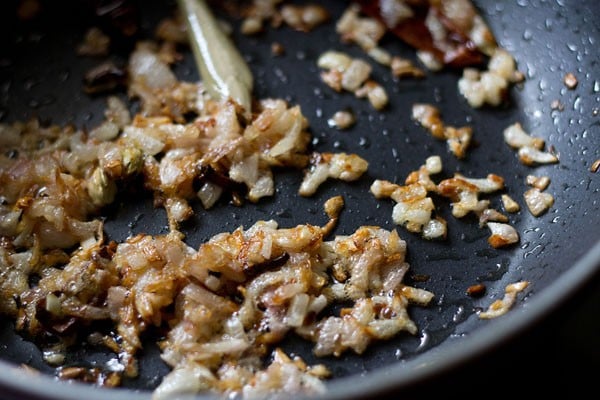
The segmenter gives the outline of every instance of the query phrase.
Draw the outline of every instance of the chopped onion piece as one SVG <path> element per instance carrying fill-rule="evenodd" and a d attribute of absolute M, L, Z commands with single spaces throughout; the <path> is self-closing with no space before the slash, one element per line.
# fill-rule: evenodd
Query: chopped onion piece
<path fill-rule="evenodd" d="M 507 212 L 514 213 L 519 211 L 520 207 L 518 203 L 507 194 L 503 194 L 502 193 L 501 198 L 504 208 Z"/>
<path fill-rule="evenodd" d="M 554 198 L 551 194 L 542 192 L 537 188 L 531 188 L 524 193 L 524 198 L 527 206 L 532 215 L 539 216 L 546 212 L 554 203 Z"/>
<path fill-rule="evenodd" d="M 529 281 L 522 281 L 513 283 L 506 286 L 504 296 L 502 300 L 497 300 L 492 303 L 488 308 L 488 309 L 479 313 L 479 318 L 484 319 L 490 319 L 498 317 L 507 313 L 514 304 L 516 302 L 517 294 L 521 292 L 526 289 L 529 285 Z"/>
<path fill-rule="evenodd" d="M 528 146 L 534 148 L 541 150 L 544 146 L 544 140 L 540 138 L 535 138 L 529 135 L 523 128 L 521 124 L 517 122 L 511 125 L 504 129 L 503 134 L 506 143 L 512 147 L 517 149 Z"/>
<path fill-rule="evenodd" d="M 488 239 L 488 241 L 492 247 L 497 248 L 508 246 L 515 243 L 519 242 L 519 235 L 514 227 L 510 225 L 505 223 L 491 222 L 487 222 L 487 227 L 491 230 L 491 235 Z"/>
<path fill-rule="evenodd" d="M 526 147 L 521 147 L 518 151 L 519 160 L 525 165 L 546 164 L 557 163 L 559 160 L 557 156 L 551 153 L 539 150 L 533 147 L 525 146 Z"/>
<path fill-rule="evenodd" d="M 534 187 L 542 191 L 546 189 L 550 183 L 550 178 L 547 176 L 540 176 L 540 177 L 532 175 L 528 175 L 526 178 L 526 183 L 530 186 Z"/>

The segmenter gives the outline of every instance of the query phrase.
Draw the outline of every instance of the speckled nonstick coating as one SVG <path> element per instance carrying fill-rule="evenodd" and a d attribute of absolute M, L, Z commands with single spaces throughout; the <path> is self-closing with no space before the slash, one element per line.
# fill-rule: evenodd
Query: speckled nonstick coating
<path fill-rule="evenodd" d="M 345 93 L 335 93 L 320 81 L 315 59 L 325 50 L 338 49 L 360 58 L 366 56 L 354 46 L 341 43 L 332 23 L 307 34 L 273 27 L 257 37 L 234 36 L 255 75 L 255 97 L 281 97 L 301 106 L 314 138 L 313 150 L 355 152 L 370 161 L 369 171 L 356 183 L 326 182 L 311 199 L 296 195 L 302 175 L 301 171 L 276 171 L 276 196 L 238 207 L 222 202 L 206 213 L 196 204 L 197 215 L 183 225 L 187 243 L 196 247 L 216 233 L 250 225 L 261 219 L 276 219 L 283 228 L 305 223 L 322 224 L 327 220 L 321 206 L 331 195 L 343 195 L 347 203 L 334 234 L 349 234 L 362 225 L 376 225 L 397 230 L 408 245 L 408 260 L 412 268 L 405 281 L 437 294 L 431 307 L 410 307 L 410 314 L 420 328 L 417 336 L 401 334 L 392 340 L 372 345 L 362 356 L 346 353 L 340 358 L 315 359 L 309 344 L 293 337 L 283 343 L 284 350 L 303 356 L 308 363 L 324 362 L 335 375 L 329 383 L 328 399 L 358 398 L 432 378 L 510 339 L 541 320 L 585 285 L 600 267 L 600 174 L 589 171 L 593 162 L 600 158 L 600 41 L 599 8 L 595 0 L 571 2 L 531 0 L 475 1 L 502 45 L 514 55 L 527 80 L 510 91 L 510 105 L 497 108 L 472 109 L 457 92 L 458 71 L 430 72 L 425 80 L 393 80 L 388 70 L 373 63 L 373 78 L 385 85 L 391 100 L 388 109 L 378 113 L 366 101 Z M 28 28 L 6 20 L 0 59 L 0 117 L 3 123 L 38 116 L 44 121 L 90 128 L 102 120 L 105 96 L 90 97 L 81 91 L 82 74 L 98 60 L 76 57 L 74 48 L 90 23 L 75 11 L 65 12 L 67 1 L 58 2 L 43 22 Z M 456 219 L 451 216 L 449 202 L 436 198 L 437 211 L 448 219 L 448 240 L 440 242 L 427 241 L 392 224 L 392 200 L 376 200 L 368 191 L 373 179 L 386 179 L 400 183 L 430 155 L 441 155 L 445 167 L 440 179 L 456 172 L 479 178 L 493 172 L 505 177 L 507 192 L 522 203 L 526 175 L 548 175 L 552 182 L 547 190 L 556 200 L 548 213 L 534 218 L 524 207 L 509 219 L 521 234 L 520 245 L 507 249 L 494 249 L 487 243 L 488 229 L 480 228 L 475 218 Z M 124 388 L 108 389 L 56 381 L 35 345 L 15 334 L 10 323 L 3 321 L 0 333 L 0 382 L 5 398 L 66 399 L 147 399 L 168 369 L 160 359 L 158 349 L 149 341 L 140 357 L 140 378 L 125 382 Z M 140 197 L 135 203 L 123 198 L 109 212 L 105 227 L 110 238 L 121 241 L 134 233 L 158 234 L 168 232 L 164 210 L 152 208 L 149 198 Z M 461 161 L 448 152 L 445 142 L 437 141 L 410 119 L 410 109 L 414 102 L 431 102 L 440 108 L 444 122 L 455 126 L 472 125 L 477 146 Z M 559 156 L 561 163 L 531 168 L 518 163 L 516 153 L 504 143 L 501 131 L 513 122 L 520 122 L 529 133 L 543 138 Z M 509 314 L 494 320 L 480 320 L 475 311 L 502 297 L 506 284 L 522 280 L 532 283 Z M 115 355 L 85 345 L 69 354 L 68 362 L 101 366 Z M 158 20 L 172 11 L 173 2 L 142 2 L 143 30 L 150 32 Z M 352 108 L 359 121 L 348 131 L 339 131 L 327 125 L 327 120 L 337 109 Z M 390 35 L 382 44 L 394 53 L 414 60 L 414 51 Z M 189 52 L 175 70 L 179 77 L 194 81 L 198 76 Z M 483 298 L 470 298 L 464 291 L 474 283 L 484 283 L 488 290 Z M 335 20 L 347 5 L 344 1 L 324 2 Z M 45 373 L 31 377 L 11 365 L 25 363 Z M 567 90 L 562 77 L 571 71 L 580 81 L 574 90 Z M 271 43 L 281 42 L 286 52 L 277 58 L 271 55 Z M 551 109 L 554 99 L 565 105 L 562 111 Z M 493 205 L 500 208 L 499 195 L 490 196 Z M 414 280 L 415 275 L 430 277 L 424 282 Z"/>

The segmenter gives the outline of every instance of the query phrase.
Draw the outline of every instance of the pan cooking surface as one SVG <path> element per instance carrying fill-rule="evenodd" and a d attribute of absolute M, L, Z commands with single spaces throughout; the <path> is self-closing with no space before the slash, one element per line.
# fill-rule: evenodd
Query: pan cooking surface
<path fill-rule="evenodd" d="M 361 376 L 368 385 L 358 388 L 361 381 L 332 381 L 333 396 L 367 391 L 393 377 L 399 386 L 410 379 L 410 368 L 431 368 L 431 360 L 444 361 L 449 354 L 460 360 L 460 353 L 446 350 L 472 339 L 474 349 L 482 349 L 501 339 L 501 333 L 512 333 L 508 319 L 514 319 L 514 327 L 522 326 L 543 308 L 534 300 L 541 295 L 548 305 L 553 297 L 560 299 L 580 283 L 587 272 L 567 274 L 586 255 L 583 272 L 597 267 L 600 174 L 590 172 L 591 164 L 600 157 L 600 70 L 596 48 L 600 39 L 595 1 L 578 2 L 569 8 L 560 2 L 542 0 L 498 2 L 476 1 L 502 47 L 512 52 L 527 80 L 520 86 L 511 89 L 509 104 L 498 108 L 472 109 L 457 91 L 458 71 L 429 72 L 425 80 L 393 80 L 388 70 L 373 63 L 373 78 L 385 85 L 391 103 L 383 112 L 375 111 L 365 99 L 357 99 L 347 93 L 336 93 L 321 82 L 315 60 L 323 51 L 335 49 L 366 59 L 366 55 L 354 45 L 341 44 L 332 22 L 308 34 L 284 28 L 270 29 L 256 38 L 233 34 L 255 77 L 255 98 L 280 97 L 300 106 L 310 123 L 313 150 L 356 153 L 370 161 L 369 171 L 356 183 L 326 182 L 311 199 L 296 195 L 302 171 L 276 171 L 276 196 L 238 207 L 223 201 L 207 213 L 196 203 L 196 215 L 182 227 L 188 244 L 196 248 L 216 233 L 250 226 L 257 220 L 276 219 L 282 228 L 308 223 L 320 225 L 327 221 L 321 205 L 333 195 L 344 195 L 346 205 L 334 234 L 350 234 L 362 225 L 378 225 L 386 229 L 396 229 L 407 243 L 410 268 L 406 283 L 435 292 L 436 298 L 430 307 L 411 307 L 409 312 L 419 328 L 418 336 L 403 334 L 392 340 L 372 345 L 362 356 L 346 353 L 342 357 L 319 359 L 311 354 L 311 345 L 291 336 L 282 346 L 287 352 L 300 355 L 309 363 L 325 363 L 337 378 Z M 42 120 L 90 129 L 102 120 L 106 97 L 84 95 L 81 85 L 83 74 L 99 60 L 76 57 L 74 49 L 91 22 L 64 10 L 74 4 L 63 1 L 42 20 L 31 26 L 13 26 L 0 56 L 0 116 L 5 123 L 37 116 Z M 492 172 L 504 177 L 507 192 L 522 205 L 520 212 L 508 216 L 521 235 L 519 246 L 494 250 L 487 242 L 488 228 L 480 228 L 475 218 L 454 219 L 448 200 L 434 199 L 438 211 L 448 222 L 448 240 L 428 242 L 392 223 L 392 200 L 376 200 L 368 190 L 374 178 L 400 183 L 430 155 L 441 155 L 445 170 L 433 179 L 437 182 L 458 172 L 469 177 L 483 177 Z M 121 242 L 134 233 L 160 234 L 168 232 L 164 210 L 152 208 L 150 198 L 132 202 L 123 199 L 108 211 L 105 228 L 110 238 Z M 410 110 L 414 102 L 429 102 L 440 108 L 444 122 L 454 126 L 472 125 L 476 144 L 462 161 L 448 152 L 445 141 L 437 141 L 410 119 Z M 513 122 L 521 122 L 526 131 L 545 140 L 561 158 L 558 164 L 531 168 L 518 163 L 516 153 L 503 142 L 502 130 Z M 55 372 L 43 362 L 36 346 L 12 332 L 12 325 L 4 321 L 0 336 L 2 358 L 16 364 L 26 363 L 50 375 Z M 556 200 L 547 214 L 531 217 L 522 200 L 527 175 L 549 176 L 552 182 L 547 190 Z M 127 388 L 152 390 L 168 370 L 150 339 L 140 357 L 140 378 L 124 382 Z M 506 284 L 527 279 L 531 284 L 508 315 L 497 320 L 480 320 L 475 312 L 502 297 Z M 70 353 L 66 364 L 104 366 L 115 355 L 85 344 Z M 174 10 L 171 2 L 144 2 L 142 31 L 151 33 L 157 21 Z M 328 126 L 327 120 L 336 111 L 347 108 L 354 110 L 358 121 L 350 130 L 340 131 Z M 414 51 L 390 35 L 381 44 L 393 53 L 414 60 Z M 190 53 L 184 59 L 174 70 L 184 81 L 199 79 Z M 468 286 L 484 282 L 488 292 L 480 299 L 464 294 Z M 347 4 L 343 1 L 324 2 L 335 21 Z M 578 86 L 568 91 L 562 80 L 567 71 L 577 75 Z M 277 58 L 271 55 L 271 43 L 281 42 L 286 52 Z M 500 195 L 492 195 L 491 206 L 501 211 Z M 571 276 L 565 287 L 556 287 L 563 276 Z M 551 109 L 556 99 L 565 107 L 562 111 Z M 112 54 L 114 61 L 125 62 L 125 54 Z M 490 325 L 500 333 L 492 335 Z"/>

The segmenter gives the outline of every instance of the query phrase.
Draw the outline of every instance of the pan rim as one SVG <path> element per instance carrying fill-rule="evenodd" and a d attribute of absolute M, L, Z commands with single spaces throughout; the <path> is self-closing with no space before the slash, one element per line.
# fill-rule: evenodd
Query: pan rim
<path fill-rule="evenodd" d="M 520 303 L 508 315 L 490 321 L 481 328 L 469 333 L 467 338 L 454 338 L 450 346 L 445 342 L 410 360 L 402 361 L 371 371 L 362 375 L 353 375 L 334 379 L 328 383 L 328 392 L 318 398 L 327 399 L 339 399 L 358 398 L 389 390 L 401 391 L 408 386 L 419 383 L 438 376 L 457 366 L 463 365 L 473 359 L 514 338 L 549 315 L 567 300 L 573 297 L 577 291 L 587 286 L 592 279 L 600 274 L 600 237 L 591 241 L 592 245 L 563 272 L 559 274 L 550 284 Z M 134 400 L 151 399 L 152 392 L 120 388 L 107 389 L 81 383 L 60 381 L 50 375 L 42 374 L 33 375 L 9 362 L 0 359 L 0 388 L 3 392 L 0 397 L 4 400 L 12 399 L 49 400 L 94 399 Z M 190 399 L 206 399 L 215 397 L 205 394 L 185 396 Z"/>

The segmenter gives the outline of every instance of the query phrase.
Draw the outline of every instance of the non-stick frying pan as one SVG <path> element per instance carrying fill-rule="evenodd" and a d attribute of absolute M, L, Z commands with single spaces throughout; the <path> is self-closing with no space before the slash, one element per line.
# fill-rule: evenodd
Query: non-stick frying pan
<path fill-rule="evenodd" d="M 291 337 L 282 344 L 285 350 L 302 356 L 309 362 L 323 362 L 334 372 L 326 398 L 365 397 L 393 389 L 397 394 L 414 383 L 438 379 L 441 374 L 526 331 L 553 312 L 569 313 L 569 309 L 559 308 L 596 277 L 600 266 L 600 173 L 591 172 L 592 164 L 600 158 L 600 23 L 600 9 L 595 1 L 528 0 L 474 1 L 503 46 L 514 55 L 527 80 L 511 90 L 509 105 L 496 108 L 472 109 L 457 92 L 458 70 L 429 73 L 425 80 L 393 80 L 387 70 L 374 64 L 374 78 L 383 83 L 391 96 L 388 109 L 378 113 L 365 100 L 331 90 L 320 81 L 315 59 L 325 50 L 338 49 L 358 57 L 366 57 L 357 47 L 341 43 L 331 23 L 308 34 L 285 28 L 270 28 L 258 37 L 246 37 L 234 32 L 234 38 L 255 75 L 255 98 L 278 97 L 300 105 L 310 122 L 314 150 L 357 152 L 370 162 L 369 172 L 355 183 L 330 182 L 321 187 L 315 196 L 307 199 L 297 195 L 301 171 L 277 171 L 275 197 L 238 207 L 224 202 L 206 213 L 196 204 L 197 216 L 183 227 L 187 242 L 195 248 L 216 233 L 254 224 L 256 220 L 274 218 L 284 227 L 306 223 L 323 224 L 322 203 L 333 195 L 342 194 L 347 202 L 335 234 L 349 234 L 362 225 L 376 225 L 397 230 L 407 242 L 411 274 L 406 281 L 436 293 L 435 303 L 426 308 L 414 307 L 409 310 L 420 330 L 417 336 L 404 335 L 372 346 L 364 355 L 345 354 L 339 358 L 315 359 L 308 344 Z M 38 19 L 23 24 L 14 17 L 15 1 L 2 3 L 3 36 L 0 57 L 0 117 L 4 123 L 37 116 L 43 121 L 91 128 L 101 121 L 106 98 L 82 92 L 83 73 L 99 61 L 76 56 L 74 48 L 92 22 L 82 1 L 41 2 L 46 8 Z M 368 192 L 374 178 L 400 182 L 430 155 L 442 156 L 446 177 L 456 172 L 477 178 L 494 172 L 505 178 L 507 188 L 515 198 L 526 189 L 525 178 L 529 174 L 550 176 L 555 203 L 547 213 L 535 218 L 523 207 L 509 218 L 521 234 L 520 245 L 506 249 L 492 249 L 486 241 L 489 232 L 470 219 L 457 220 L 449 215 L 449 207 L 441 205 L 438 211 L 448 219 L 449 233 L 446 241 L 427 241 L 392 224 L 392 202 L 377 200 Z M 148 343 L 140 357 L 140 378 L 124 382 L 124 388 L 110 389 L 57 381 L 34 344 L 14 333 L 12 323 L 3 319 L 0 334 L 0 383 L 7 398 L 96 399 L 147 399 L 167 370 L 155 345 Z M 444 142 L 435 140 L 410 119 L 410 108 L 415 101 L 437 104 L 446 122 L 455 126 L 472 125 L 477 145 L 463 161 L 450 155 Z M 122 200 L 109 212 L 105 228 L 110 237 L 120 242 L 133 233 L 165 234 L 168 225 L 163 211 L 151 208 L 151 200 L 142 198 L 134 202 Z M 519 163 L 514 152 L 503 142 L 502 129 L 517 121 L 535 136 L 543 137 L 561 159 L 558 164 L 530 168 Z M 508 314 L 493 320 L 480 320 L 475 312 L 502 297 L 506 284 L 522 280 L 530 281 L 531 285 Z M 173 1 L 140 2 L 142 34 L 151 32 L 157 21 L 173 12 Z M 72 350 L 66 362 L 75 365 L 102 366 L 114 356 L 102 349 L 85 344 Z M 329 127 L 326 121 L 335 111 L 351 107 L 359 118 L 355 126 L 345 132 Z M 396 54 L 415 60 L 414 50 L 390 34 L 382 44 Z M 181 79 L 199 79 L 190 53 L 174 68 Z M 474 283 L 485 283 L 488 292 L 481 298 L 469 297 L 464 291 Z M 348 3 L 341 1 L 324 2 L 335 20 Z M 576 76 L 579 84 L 570 91 L 562 81 L 568 71 Z M 270 53 L 273 41 L 283 44 L 286 53 L 276 58 Z M 111 56 L 117 61 L 125 60 L 126 42 Z M 43 372 L 39 376 L 14 367 L 24 363 Z M 551 106 L 555 99 L 565 107 L 561 109 Z"/>

